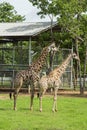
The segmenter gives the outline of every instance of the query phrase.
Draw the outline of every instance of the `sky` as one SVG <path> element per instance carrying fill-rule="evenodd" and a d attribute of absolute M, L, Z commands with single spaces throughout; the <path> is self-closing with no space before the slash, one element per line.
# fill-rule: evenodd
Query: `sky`
<path fill-rule="evenodd" d="M 0 0 L 0 3 L 6 1 L 4 2 L 9 2 L 13 7 L 14 5 L 14 7 L 18 14 L 23 15 L 25 15 L 26 21 L 24 22 L 37 22 L 50 21 L 49 17 L 45 16 L 47 17 L 43 19 L 40 19 L 40 16 L 37 15 L 38 9 L 37 8 L 32 6 L 32 4 L 27 0 Z"/>

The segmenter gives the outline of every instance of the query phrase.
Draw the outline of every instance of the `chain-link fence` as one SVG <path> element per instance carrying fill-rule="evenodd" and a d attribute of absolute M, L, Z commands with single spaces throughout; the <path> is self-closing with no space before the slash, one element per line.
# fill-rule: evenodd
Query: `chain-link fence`
<path fill-rule="evenodd" d="M 16 74 L 19 70 L 22 70 L 27 68 L 29 63 L 29 52 L 28 54 L 29 50 L 28 49 L 19 47 L 15 47 L 11 48 L 0 48 L 0 87 L 11 87 L 13 83 L 13 80 Z"/>
<path fill-rule="evenodd" d="M 13 83 L 13 80 L 16 74 L 19 70 L 27 69 L 29 62 L 29 50 L 24 48 L 19 48 L 13 47 L 15 48 L 0 48 L 0 86 L 3 87 L 11 87 Z M 72 80 L 73 82 L 72 70 L 73 64 L 73 60 L 71 60 L 71 61 L 65 72 L 61 78 L 62 82 L 62 86 L 59 87 L 62 88 L 71 88 L 73 87 L 73 83 Z M 68 54 L 72 52 L 72 49 L 60 49 L 55 55 L 53 63 L 53 68 L 54 68 L 61 64 L 63 61 L 64 60 L 67 58 Z"/>

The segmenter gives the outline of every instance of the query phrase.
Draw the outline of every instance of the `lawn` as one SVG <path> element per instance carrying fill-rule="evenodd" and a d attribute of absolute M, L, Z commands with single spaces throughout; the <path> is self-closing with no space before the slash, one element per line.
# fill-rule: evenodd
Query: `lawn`
<path fill-rule="evenodd" d="M 29 108 L 30 97 L 26 95 L 19 95 L 17 103 L 17 111 L 14 111 L 13 108 L 13 100 L 10 100 L 7 94 L 0 95 L 0 130 L 87 130 L 87 100 L 86 98 L 68 97 L 58 96 L 58 112 L 53 113 L 51 110 L 52 109 L 53 97 L 51 96 L 44 96 L 43 101 L 43 113 L 39 112 L 39 102 L 37 98 L 38 97 L 35 97 L 34 102 L 34 107 L 33 111 L 30 111 Z"/>

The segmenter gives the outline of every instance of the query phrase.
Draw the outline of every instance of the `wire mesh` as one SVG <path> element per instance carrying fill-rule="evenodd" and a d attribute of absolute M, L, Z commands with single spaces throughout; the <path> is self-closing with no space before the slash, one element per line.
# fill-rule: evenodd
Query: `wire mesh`
<path fill-rule="evenodd" d="M 13 80 L 17 72 L 24 69 L 27 69 L 29 62 L 29 56 L 28 58 L 29 50 L 26 48 L 27 49 L 23 48 L 17 48 L 13 47 L 15 48 L 0 48 L 0 56 L 1 54 L 0 61 L 0 84 L 1 88 L 3 85 L 3 87 L 6 86 L 4 87 L 8 86 L 8 87 L 12 86 L 13 82 Z M 61 78 L 62 82 L 62 86 L 59 87 L 61 88 L 66 88 L 70 87 L 71 88 L 73 87 L 72 78 L 72 76 L 73 78 L 72 73 L 73 62 L 72 59 L 68 67 L 65 72 Z M 72 52 L 72 49 L 60 49 L 55 55 L 53 63 L 53 68 L 57 67 L 59 65 L 64 61 L 62 60 L 65 60 L 68 55 L 68 54 Z"/>

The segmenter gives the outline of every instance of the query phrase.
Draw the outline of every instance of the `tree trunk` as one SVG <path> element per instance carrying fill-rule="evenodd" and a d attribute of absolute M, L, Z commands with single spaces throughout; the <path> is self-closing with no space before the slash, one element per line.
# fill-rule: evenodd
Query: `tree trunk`
<path fill-rule="evenodd" d="M 47 67 L 48 65 L 46 74 L 48 75 L 53 69 L 53 61 L 55 53 L 55 52 L 52 53 L 51 51 L 49 54 L 49 61 Z"/>
<path fill-rule="evenodd" d="M 81 60 L 77 61 L 79 73 L 79 78 L 80 90 L 80 94 L 83 94 L 83 88 L 81 76 L 81 66 L 80 61 Z M 79 56 L 78 43 L 78 39 L 76 37 L 76 51 L 79 58 Z"/>
<path fill-rule="evenodd" d="M 51 70 L 52 72 L 53 66 L 53 59 L 55 54 L 54 53 L 56 52 L 50 52 L 49 55 L 49 64 L 48 73 L 47 71 L 48 75 Z M 53 31 L 53 14 L 51 17 L 49 14 L 49 17 L 51 21 L 51 42 L 55 41 L 54 40 Z"/>
<path fill-rule="evenodd" d="M 84 65 L 84 69 L 83 82 L 83 92 L 84 94 L 85 84 L 86 72 L 87 59 L 87 46 L 86 44 L 85 56 Z"/>
<path fill-rule="evenodd" d="M 50 29 L 51 33 L 51 41 L 53 42 L 54 41 L 53 30 L 53 14 L 52 16 L 48 15 L 51 21 L 51 31 Z"/>
<path fill-rule="evenodd" d="M 76 90 L 77 83 L 76 72 L 75 70 L 77 69 L 73 68 L 73 80 L 74 90 Z"/>

